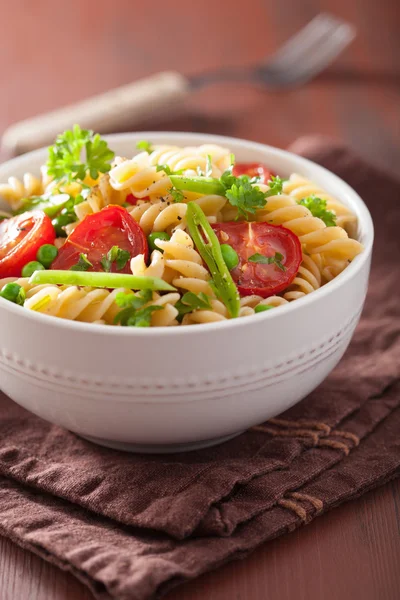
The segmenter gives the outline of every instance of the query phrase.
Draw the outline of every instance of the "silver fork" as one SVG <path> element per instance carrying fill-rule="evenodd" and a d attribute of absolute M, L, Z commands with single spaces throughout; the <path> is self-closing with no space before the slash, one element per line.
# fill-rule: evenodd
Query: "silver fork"
<path fill-rule="evenodd" d="M 128 125 L 130 129 L 150 124 L 150 128 L 156 119 L 173 116 L 182 110 L 184 101 L 192 91 L 215 82 L 227 80 L 260 84 L 268 88 L 281 88 L 303 84 L 311 79 L 324 69 L 342 52 L 355 36 L 355 28 L 348 23 L 328 14 L 320 14 L 309 23 L 280 48 L 275 54 L 264 62 L 252 67 L 230 67 L 188 77 L 176 72 L 163 72 L 60 109 L 12 125 L 4 132 L 2 140 L 2 149 L 6 155 L 17 154 L 50 144 L 58 133 L 70 128 L 74 123 L 104 133 L 121 130 Z"/>
<path fill-rule="evenodd" d="M 356 35 L 355 28 L 350 24 L 329 14 L 321 13 L 287 41 L 273 56 L 268 58 L 265 62 L 253 67 L 229 67 L 191 77 L 190 82 L 194 89 L 219 81 L 234 80 L 258 83 L 268 87 L 278 88 L 303 84 L 313 78 L 322 71 L 349 45 Z"/>

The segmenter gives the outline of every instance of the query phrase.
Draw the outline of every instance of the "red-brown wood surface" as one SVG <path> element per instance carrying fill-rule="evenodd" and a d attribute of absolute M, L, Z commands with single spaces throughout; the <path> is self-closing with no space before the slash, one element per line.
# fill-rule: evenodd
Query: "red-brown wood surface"
<path fill-rule="evenodd" d="M 354 23 L 358 30 L 358 38 L 337 63 L 311 84 L 292 91 L 272 92 L 246 85 L 223 84 L 205 89 L 190 98 L 185 114 L 173 122 L 154 123 L 153 129 L 191 130 L 239 136 L 284 147 L 301 135 L 320 132 L 346 141 L 367 158 L 390 168 L 398 168 L 400 161 L 400 13 L 398 0 L 274 0 L 204 0 L 200 3 L 178 0 L 143 2 L 136 0 L 73 0 L 63 3 L 46 0 L 4 0 L 1 4 L 0 69 L 2 80 L 0 99 L 0 132 L 12 122 L 165 69 L 175 69 L 189 74 L 229 64 L 249 64 L 263 58 L 320 11 L 329 11 Z M 170 593 L 169 600 L 263 600 L 337 600 L 397 600 L 400 596 L 400 483 L 394 482 L 318 519 L 309 526 L 266 545 L 242 562 L 231 564 Z M 0 543 L 0 600 L 90 600 L 90 593 L 74 579 L 1 538 Z"/>

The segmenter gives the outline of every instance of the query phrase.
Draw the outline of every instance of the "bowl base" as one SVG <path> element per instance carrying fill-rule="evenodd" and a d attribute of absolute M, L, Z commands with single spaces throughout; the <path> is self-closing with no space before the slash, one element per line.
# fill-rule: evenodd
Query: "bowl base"
<path fill-rule="evenodd" d="M 223 443 L 243 433 L 242 431 L 235 433 L 227 436 L 194 442 L 163 444 L 140 444 L 121 442 L 94 437 L 81 435 L 81 437 L 95 444 L 122 451 L 134 453 L 157 454 L 166 454 L 184 452 L 198 450 Z"/>

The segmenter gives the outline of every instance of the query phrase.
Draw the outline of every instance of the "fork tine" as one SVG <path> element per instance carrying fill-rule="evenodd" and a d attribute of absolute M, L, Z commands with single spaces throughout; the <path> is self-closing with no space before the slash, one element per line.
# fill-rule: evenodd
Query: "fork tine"
<path fill-rule="evenodd" d="M 317 48 L 311 49 L 307 54 L 299 55 L 297 59 L 293 59 L 291 64 L 286 64 L 285 69 L 281 71 L 280 75 L 289 83 L 298 83 L 306 81 L 314 76 L 332 62 L 343 50 L 351 41 L 355 37 L 355 32 L 353 28 L 345 24 L 338 28 L 323 40 L 323 42 L 319 43 Z M 274 67 L 275 73 L 277 73 L 275 65 Z"/>
<path fill-rule="evenodd" d="M 307 55 L 312 53 L 327 39 L 335 33 L 337 29 L 342 27 L 351 28 L 349 24 L 328 14 L 321 14 L 316 17 L 302 29 L 285 43 L 265 64 L 266 67 L 276 69 L 285 69 L 290 68 L 293 63 L 299 64 L 306 59 Z"/>

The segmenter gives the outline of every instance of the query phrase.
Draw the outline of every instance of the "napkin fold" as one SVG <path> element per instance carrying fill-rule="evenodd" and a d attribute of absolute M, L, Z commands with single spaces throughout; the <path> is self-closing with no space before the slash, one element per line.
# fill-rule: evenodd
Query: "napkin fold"
<path fill-rule="evenodd" d="M 36 417 L 0 394 L 0 532 L 49 561 L 72 573 L 89 586 L 97 599 L 144 600 L 160 597 L 174 586 L 233 559 L 242 557 L 261 543 L 309 522 L 321 513 L 400 475 L 400 332 L 399 283 L 400 179 L 364 162 L 344 146 L 324 138 L 309 137 L 298 140 L 291 149 L 336 172 L 359 192 L 371 211 L 377 231 L 370 288 L 364 313 L 347 353 L 328 379 L 311 395 L 284 414 L 220 446 L 188 453 L 164 456 L 133 455 L 98 447 Z"/>

